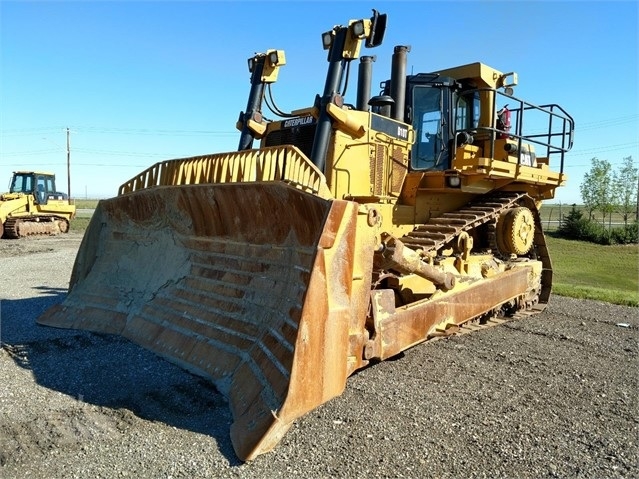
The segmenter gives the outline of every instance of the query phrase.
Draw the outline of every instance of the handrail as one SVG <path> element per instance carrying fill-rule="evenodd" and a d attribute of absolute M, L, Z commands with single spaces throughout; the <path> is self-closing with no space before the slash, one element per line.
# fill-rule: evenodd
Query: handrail
<path fill-rule="evenodd" d="M 545 155 L 538 151 L 537 156 L 545 156 L 549 163 L 552 155 L 558 155 L 560 159 L 560 173 L 564 172 L 564 155 L 573 147 L 574 127 L 574 120 L 563 108 L 555 104 L 549 104 L 538 106 L 491 88 L 481 88 L 464 92 L 457 100 L 458 103 L 462 98 L 472 98 L 476 93 L 485 92 L 492 94 L 492 111 L 497 112 L 497 98 L 509 104 L 508 108 L 512 116 L 511 120 L 513 127 L 508 131 L 500 130 L 495 126 L 489 127 L 485 126 L 455 130 L 455 150 L 457 146 L 457 135 L 462 132 L 474 136 L 481 132 L 487 133 L 491 139 L 489 155 L 494 159 L 494 142 L 499 135 L 505 135 L 510 139 L 517 141 L 518 151 L 522 150 L 522 143 L 531 143 L 542 147 L 545 151 Z M 543 130 L 532 131 L 524 129 L 524 117 L 526 112 L 528 121 L 534 115 L 541 115 L 541 120 L 545 125 Z"/>

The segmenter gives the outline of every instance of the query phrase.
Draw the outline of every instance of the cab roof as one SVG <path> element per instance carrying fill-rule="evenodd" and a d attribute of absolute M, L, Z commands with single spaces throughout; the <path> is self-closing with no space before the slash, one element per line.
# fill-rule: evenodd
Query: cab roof
<path fill-rule="evenodd" d="M 19 170 L 21 171 L 14 171 L 14 175 L 17 174 L 25 174 L 32 175 L 30 174 L 40 175 L 51 176 L 55 176 L 55 174 L 53 173 L 41 171 L 40 171 L 39 171 Z"/>
<path fill-rule="evenodd" d="M 510 74 L 505 74 L 489 66 L 479 62 L 473 63 L 446 69 L 433 72 L 445 76 L 451 77 L 458 81 L 465 80 L 469 80 L 474 81 L 477 87 L 482 88 L 497 88 L 502 87 L 505 76 Z"/>

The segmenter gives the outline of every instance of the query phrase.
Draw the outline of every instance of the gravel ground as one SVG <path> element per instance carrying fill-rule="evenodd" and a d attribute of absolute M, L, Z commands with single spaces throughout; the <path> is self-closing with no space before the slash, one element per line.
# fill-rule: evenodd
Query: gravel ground
<path fill-rule="evenodd" d="M 72 232 L 64 237 L 0 241 L 0 336 L 0 476 L 4 478 L 138 478 L 219 477 L 263 478 L 286 477 L 366 477 L 513 478 L 530 477 L 639 478 L 638 309 L 556 297 L 542 315 L 474 333 L 414 347 L 397 359 L 378 364 L 350 377 L 345 393 L 299 420 L 273 452 L 243 464 L 234 455 L 228 435 L 231 418 L 224 398 L 207 382 L 118 337 L 37 326 L 37 315 L 63 299 L 81 235 Z"/>

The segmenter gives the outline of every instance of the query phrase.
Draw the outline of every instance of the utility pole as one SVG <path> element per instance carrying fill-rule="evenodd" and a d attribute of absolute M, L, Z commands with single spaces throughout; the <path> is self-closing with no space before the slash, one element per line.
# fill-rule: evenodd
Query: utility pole
<path fill-rule="evenodd" d="M 70 131 L 68 127 L 67 126 L 66 133 L 67 157 L 67 166 L 68 188 L 68 197 L 70 201 L 71 199 L 71 185 L 70 164 Z"/>

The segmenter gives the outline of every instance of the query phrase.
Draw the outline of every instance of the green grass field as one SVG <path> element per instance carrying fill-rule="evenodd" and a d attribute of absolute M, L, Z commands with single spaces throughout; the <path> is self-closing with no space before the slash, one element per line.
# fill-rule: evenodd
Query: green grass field
<path fill-rule="evenodd" d="M 77 216 L 71 221 L 70 226 L 70 230 L 74 232 L 84 232 L 88 226 L 89 222 L 91 218 L 87 216 Z"/>
<path fill-rule="evenodd" d="M 96 207 L 99 200 L 95 199 L 73 199 L 74 204 L 75 204 L 77 209 L 93 209 Z"/>
<path fill-rule="evenodd" d="M 553 290 L 555 294 L 579 298 L 599 300 L 612 303 L 633 306 L 639 306 L 639 245 L 621 245 L 605 246 L 584 242 L 568 240 L 554 237 L 547 235 L 547 240 L 554 271 Z"/>
<path fill-rule="evenodd" d="M 72 231 L 83 232 L 88 226 L 92 213 L 82 211 L 78 211 L 76 217 L 71 222 L 70 227 Z M 99 200 L 95 199 L 75 199 L 73 200 L 77 210 L 91 210 L 95 209 L 97 205 Z"/>

